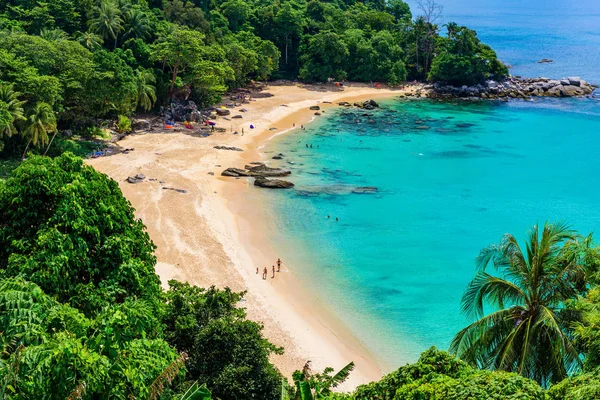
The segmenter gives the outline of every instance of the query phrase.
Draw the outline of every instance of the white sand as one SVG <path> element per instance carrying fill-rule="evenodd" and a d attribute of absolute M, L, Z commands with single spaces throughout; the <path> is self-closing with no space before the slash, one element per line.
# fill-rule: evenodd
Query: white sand
<path fill-rule="evenodd" d="M 231 166 L 241 167 L 247 162 L 260 160 L 259 145 L 276 133 L 310 121 L 315 115 L 308 107 L 319 104 L 324 109 L 333 106 L 322 102 L 353 101 L 399 95 L 400 91 L 347 86 L 342 90 L 329 87 L 329 92 L 295 85 L 283 85 L 266 88 L 273 97 L 256 100 L 232 110 L 232 115 L 242 114 L 244 118 L 229 121 L 219 118 L 216 125 L 227 128 L 227 133 L 217 133 L 207 138 L 189 136 L 186 131 L 132 135 L 118 143 L 123 147 L 136 149 L 130 153 L 88 160 L 89 164 L 118 181 L 123 192 L 147 227 L 151 238 L 157 246 L 157 273 L 166 287 L 168 279 L 184 280 L 200 286 L 228 287 L 236 291 L 248 291 L 242 306 L 246 308 L 250 319 L 264 323 L 264 333 L 274 344 L 285 347 L 285 355 L 272 357 L 272 361 L 287 376 L 310 360 L 314 369 L 321 370 L 328 365 L 338 369 L 352 360 L 357 367 L 342 389 L 350 390 L 360 384 L 379 379 L 382 373 L 374 358 L 361 343 L 338 322 L 336 317 L 323 311 L 315 301 L 306 298 L 292 274 L 277 274 L 276 279 L 263 280 L 256 273 L 256 265 L 269 266 L 277 259 L 276 252 L 259 234 L 262 225 L 259 205 L 249 204 L 244 195 L 248 190 L 257 190 L 246 180 L 220 177 L 222 170 Z M 126 183 L 124 179 L 138 173 L 157 180 L 133 184 Z M 240 152 L 213 149 L 215 145 L 238 146 L 246 151 Z M 186 194 L 164 189 L 161 186 L 188 190 Z M 244 136 L 230 134 L 231 129 L 241 132 L 244 127 Z M 238 108 L 246 108 L 248 112 L 240 113 Z M 268 131 L 276 124 L 278 131 Z M 250 122 L 257 128 L 249 130 Z M 284 269 L 294 269 L 289 264 Z"/>

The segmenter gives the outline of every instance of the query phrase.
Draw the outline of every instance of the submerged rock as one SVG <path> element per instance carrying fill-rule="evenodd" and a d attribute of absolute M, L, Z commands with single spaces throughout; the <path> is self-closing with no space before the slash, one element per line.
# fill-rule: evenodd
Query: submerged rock
<path fill-rule="evenodd" d="M 237 177 L 280 177 L 290 175 L 291 171 L 280 168 L 272 168 L 265 165 L 261 163 L 256 163 L 259 165 L 246 165 L 245 169 L 233 168 L 228 168 L 221 173 L 222 176 Z"/>
<path fill-rule="evenodd" d="M 292 182 L 276 179 L 269 179 L 262 177 L 256 177 L 253 185 L 264 188 L 279 189 L 285 189 L 294 187 L 294 184 Z"/>
<path fill-rule="evenodd" d="M 357 187 L 352 190 L 352 193 L 359 194 L 369 194 L 378 193 L 379 189 L 377 187 L 369 186 L 366 186 L 362 187 Z"/>

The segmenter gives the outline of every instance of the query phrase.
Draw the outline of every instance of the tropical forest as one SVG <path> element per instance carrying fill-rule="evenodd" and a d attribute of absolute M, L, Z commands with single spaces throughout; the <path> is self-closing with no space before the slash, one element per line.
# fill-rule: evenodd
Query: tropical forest
<path fill-rule="evenodd" d="M 600 398 L 600 252 L 591 235 L 578 233 L 562 222 L 533 223 L 529 232 L 511 232 L 477 254 L 473 278 L 464 291 L 461 307 L 470 324 L 456 334 L 449 349 L 430 348 L 414 363 L 404 365 L 379 380 L 344 393 L 337 389 L 352 374 L 353 362 L 341 369 L 314 370 L 308 362 L 288 378 L 272 362 L 272 357 L 287 351 L 266 339 L 262 324 L 249 319 L 243 305 L 246 293 L 170 280 L 165 290 L 156 272 L 156 246 L 116 181 L 88 166 L 83 158 L 94 150 L 108 125 L 123 133 L 131 130 L 131 119 L 138 114 L 155 114 L 183 92 L 201 108 L 216 105 L 225 94 L 252 82 L 282 80 L 316 83 L 330 80 L 397 85 L 412 81 L 470 85 L 508 77 L 508 69 L 471 28 L 439 23 L 437 3 L 425 0 L 412 10 L 401 0 L 3 0 L 0 9 L 0 399 L 181 399 L 311 400 L 316 399 L 497 399 L 584 400 Z"/>

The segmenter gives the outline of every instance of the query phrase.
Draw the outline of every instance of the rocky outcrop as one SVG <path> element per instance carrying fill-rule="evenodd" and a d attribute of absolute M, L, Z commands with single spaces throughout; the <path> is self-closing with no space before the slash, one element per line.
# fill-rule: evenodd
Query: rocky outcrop
<path fill-rule="evenodd" d="M 316 111 L 320 110 L 320 106 L 312 106 L 308 109 L 315 111 Z"/>
<path fill-rule="evenodd" d="M 269 179 L 262 177 L 257 177 L 254 182 L 254 185 L 260 187 L 264 188 L 277 189 L 285 189 L 294 187 L 293 183 L 288 181 L 276 179 Z"/>
<path fill-rule="evenodd" d="M 222 176 L 237 177 L 281 177 L 286 176 L 291 174 L 291 171 L 280 168 L 273 168 L 269 167 L 261 163 L 256 164 L 258 165 L 246 165 L 244 169 L 234 168 L 228 168 L 221 173 Z"/>
<path fill-rule="evenodd" d="M 217 115 L 222 116 L 227 116 L 231 114 L 231 111 L 227 109 L 219 108 L 215 110 Z"/>
<path fill-rule="evenodd" d="M 134 184 L 140 183 L 146 179 L 146 176 L 142 174 L 138 174 L 133 177 L 129 177 L 125 180 L 129 183 Z"/>
<path fill-rule="evenodd" d="M 426 96 L 432 98 L 444 99 L 459 98 L 480 98 L 487 99 L 510 98 L 517 98 L 528 99 L 532 97 L 579 97 L 591 95 L 596 87 L 578 77 L 570 77 L 559 80 L 554 80 L 547 78 L 540 78 L 524 79 L 512 77 L 502 82 L 488 81 L 484 84 L 480 84 L 473 86 L 464 86 L 460 87 L 436 83 L 432 85 L 427 85 L 422 88 Z"/>
<path fill-rule="evenodd" d="M 236 147 L 223 146 L 219 145 L 218 146 L 214 146 L 215 149 L 223 150 L 236 151 L 244 151 L 240 148 Z"/>

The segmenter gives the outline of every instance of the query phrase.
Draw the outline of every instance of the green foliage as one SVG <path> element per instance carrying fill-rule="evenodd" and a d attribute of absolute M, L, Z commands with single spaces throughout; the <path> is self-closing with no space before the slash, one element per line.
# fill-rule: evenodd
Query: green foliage
<path fill-rule="evenodd" d="M 535 380 L 544 386 L 557 382 L 581 368 L 581 360 L 573 342 L 571 329 L 572 313 L 565 309 L 565 302 L 575 299 L 585 290 L 586 274 L 592 264 L 597 266 L 597 252 L 590 253 L 588 243 L 584 242 L 564 224 L 546 224 L 540 232 L 537 225 L 531 229 L 524 252 L 514 236 L 507 234 L 500 245 L 494 245 L 482 251 L 477 260 L 478 272 L 469 285 L 462 299 L 463 309 L 467 316 L 478 318 L 475 322 L 460 331 L 452 342 L 451 351 L 455 352 L 463 359 L 481 368 L 511 371 Z M 487 268 L 491 264 L 498 273 L 490 274 Z M 485 315 L 484 306 L 491 306 L 491 313 Z"/>
<path fill-rule="evenodd" d="M 449 400 L 460 400 L 464 399 L 483 400 L 497 399 L 542 400 L 546 399 L 546 395 L 543 389 L 534 382 L 514 373 L 481 371 L 476 369 L 446 353 L 432 348 L 422 354 L 417 363 L 407 365 L 385 376 L 378 382 L 359 386 L 350 398 L 358 400 L 374 399 L 387 400 L 414 399 Z"/>
<path fill-rule="evenodd" d="M 278 398 L 279 394 L 281 376 L 269 361 L 268 357 L 272 353 L 281 353 L 282 349 L 275 347 L 262 337 L 260 325 L 245 319 L 245 312 L 235 306 L 242 298 L 243 293 L 233 293 L 229 289 L 219 290 L 213 287 L 206 290 L 175 281 L 169 281 L 170 288 L 166 295 L 167 306 L 163 318 L 165 325 L 165 336 L 168 342 L 180 352 L 186 352 L 190 358 L 187 364 L 189 378 L 206 384 L 217 398 L 250 398 L 273 399 Z"/>
<path fill-rule="evenodd" d="M 126 133 L 131 132 L 131 121 L 128 117 L 123 115 L 118 115 L 118 120 L 116 125 L 116 129 L 118 133 Z"/>
<path fill-rule="evenodd" d="M 589 373 L 578 375 L 572 378 L 568 378 L 557 384 L 552 386 L 548 392 L 550 400 L 583 400 L 596 399 L 600 398 L 600 369 Z"/>
<path fill-rule="evenodd" d="M 25 276 L 60 301 L 67 302 L 89 315 L 112 303 L 122 303 L 127 298 L 144 298 L 153 303 L 160 292 L 159 280 L 154 271 L 155 258 L 153 254 L 154 246 L 145 231 L 142 223 L 134 218 L 131 206 L 123 197 L 116 183 L 83 163 L 80 159 L 68 153 L 53 160 L 41 157 L 31 157 L 19 166 L 0 189 L 0 219 L 3 223 L 0 227 L 0 269 L 5 271 L 7 276 Z"/>
<path fill-rule="evenodd" d="M 441 51 L 432 64 L 428 79 L 434 81 L 442 81 L 457 85 L 481 83 L 487 79 L 502 79 L 509 75 L 507 67 L 498 60 L 494 51 L 488 46 L 481 43 L 477 37 L 476 32 L 465 27 L 460 27 L 453 25 L 448 25 L 448 37 L 439 39 Z"/>
<path fill-rule="evenodd" d="M 326 33 L 319 33 L 309 38 L 301 60 L 302 64 L 300 71 L 300 78 L 309 81 L 326 82 L 328 78 L 333 78 L 338 80 L 342 80 L 347 76 L 343 66 L 348 62 L 349 51 L 346 45 L 336 33 L 330 32 Z"/>

